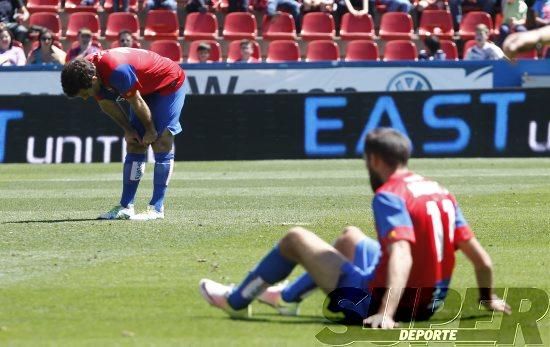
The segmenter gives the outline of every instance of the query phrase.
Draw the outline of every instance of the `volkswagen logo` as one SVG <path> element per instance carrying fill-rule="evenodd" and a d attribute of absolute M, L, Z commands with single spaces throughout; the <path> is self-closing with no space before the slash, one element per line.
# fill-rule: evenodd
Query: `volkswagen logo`
<path fill-rule="evenodd" d="M 432 89 L 431 85 L 427 79 L 422 75 L 416 72 L 410 71 L 407 71 L 400 73 L 391 79 L 387 86 L 387 91 L 423 91 Z"/>

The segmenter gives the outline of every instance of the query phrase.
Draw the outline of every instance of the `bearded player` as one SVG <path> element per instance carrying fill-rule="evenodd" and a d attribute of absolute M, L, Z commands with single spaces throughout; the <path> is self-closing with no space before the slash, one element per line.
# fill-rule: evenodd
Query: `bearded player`
<path fill-rule="evenodd" d="M 456 249 L 461 249 L 474 266 L 479 290 L 479 302 L 491 310 L 510 313 L 510 307 L 493 293 L 493 273 L 490 257 L 475 238 L 464 218 L 454 196 L 436 182 L 428 180 L 408 170 L 407 163 L 410 153 L 410 144 L 407 138 L 393 129 L 380 128 L 368 133 L 365 144 L 365 158 L 373 191 L 373 209 L 378 237 L 378 242 L 367 237 L 357 227 L 347 227 L 332 247 L 311 232 L 299 227 L 292 228 L 280 241 L 256 266 L 238 286 L 234 288 L 206 279 L 200 281 L 200 292 L 210 304 L 227 312 L 233 317 L 245 317 L 250 314 L 249 305 L 255 298 L 276 308 L 281 314 L 297 314 L 297 305 L 306 293 L 318 286 L 327 294 L 338 288 L 356 288 L 367 291 L 369 297 L 353 307 L 351 322 L 362 322 L 374 328 L 394 328 L 397 321 L 420 320 L 428 319 L 446 296 L 454 266 Z M 301 265 L 308 271 L 288 286 L 271 286 L 288 276 L 297 264 Z M 347 297 L 339 296 L 335 308 Z M 347 302 L 358 302 L 350 297 Z"/>
<path fill-rule="evenodd" d="M 168 59 L 150 51 L 128 48 L 116 48 L 92 54 L 84 58 L 73 60 L 64 67 L 61 76 L 61 81 L 64 93 L 69 97 L 79 97 L 85 99 L 95 97 L 102 111 L 108 115 L 123 129 L 127 152 L 123 168 L 123 187 L 120 203 L 109 211 L 99 216 L 100 219 L 120 219 L 151 220 L 164 218 L 164 199 L 169 179 L 173 170 L 174 162 L 173 144 L 175 135 L 182 131 L 179 119 L 184 104 L 185 94 L 184 80 L 186 75 L 179 65 Z M 153 184 L 153 194 L 146 212 L 137 215 L 134 210 L 134 200 L 140 180 L 144 172 L 147 150 L 150 145 L 153 149 L 155 160 Z M 117 102 L 120 98 L 126 99 L 130 106 L 130 115 L 126 114 Z"/>

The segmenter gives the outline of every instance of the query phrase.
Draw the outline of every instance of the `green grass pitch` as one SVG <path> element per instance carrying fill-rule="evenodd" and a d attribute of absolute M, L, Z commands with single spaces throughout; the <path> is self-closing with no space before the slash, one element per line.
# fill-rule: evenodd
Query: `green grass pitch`
<path fill-rule="evenodd" d="M 100 213 L 112 207 L 118 200 L 121 181 L 121 164 L 31 166 L 27 165 L 0 165 L 0 346 L 303 346 L 320 345 L 315 336 L 325 325 L 320 317 L 323 296 L 319 293 L 304 302 L 300 318 L 279 317 L 268 307 L 255 303 L 253 322 L 231 321 L 222 312 L 208 306 L 199 295 L 197 284 L 202 276 L 225 282 L 238 282 L 265 252 L 294 224 L 304 225 L 331 242 L 344 225 L 358 225 L 371 236 L 375 236 L 370 203 L 372 195 L 363 162 L 359 160 L 312 160 L 305 161 L 193 162 L 178 162 L 167 195 L 165 220 L 144 223 L 92 220 Z M 493 259 L 496 271 L 496 286 L 522 286 L 543 288 L 550 293 L 550 159 L 443 159 L 423 160 L 413 159 L 410 168 L 446 185 L 457 196 L 466 217 Z M 459 255 L 452 286 L 462 288 L 475 285 L 473 271 L 463 257 Z M 137 208 L 145 208 L 152 188 L 150 164 L 138 192 Z M 539 324 L 546 345 L 550 345 L 550 320 L 547 315 Z"/>

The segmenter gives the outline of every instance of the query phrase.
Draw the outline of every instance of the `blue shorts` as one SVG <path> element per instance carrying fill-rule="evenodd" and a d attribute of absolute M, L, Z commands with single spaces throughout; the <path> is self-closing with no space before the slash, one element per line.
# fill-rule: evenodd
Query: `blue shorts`
<path fill-rule="evenodd" d="M 168 129 L 173 136 L 183 131 L 179 119 L 184 105 L 185 97 L 185 82 L 178 90 L 173 93 L 166 95 L 161 95 L 157 93 L 150 94 L 143 97 L 151 112 L 154 125 L 159 137 L 161 136 L 165 129 Z M 142 138 L 145 132 L 144 126 L 135 114 L 132 108 L 130 111 L 130 123 Z"/>

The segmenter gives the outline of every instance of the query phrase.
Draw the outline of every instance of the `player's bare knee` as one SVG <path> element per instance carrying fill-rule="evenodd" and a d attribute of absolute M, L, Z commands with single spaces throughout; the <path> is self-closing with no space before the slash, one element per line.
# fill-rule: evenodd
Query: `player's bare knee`
<path fill-rule="evenodd" d="M 349 225 L 351 226 L 346 226 L 342 231 L 342 235 L 348 235 L 348 236 L 352 234 L 362 234 L 362 232 L 358 227 Z"/>

